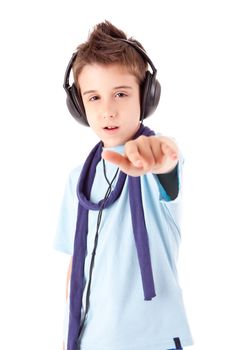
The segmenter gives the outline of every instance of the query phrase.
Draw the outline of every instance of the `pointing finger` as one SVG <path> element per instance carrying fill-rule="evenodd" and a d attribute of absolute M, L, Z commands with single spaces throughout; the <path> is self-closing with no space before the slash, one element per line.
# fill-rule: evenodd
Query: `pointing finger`
<path fill-rule="evenodd" d="M 102 154 L 102 158 L 112 163 L 121 167 L 125 165 L 126 165 L 126 161 L 127 161 L 125 157 L 118 153 L 111 151 L 103 151 Z"/>
<path fill-rule="evenodd" d="M 141 166 L 140 168 L 135 166 L 136 165 L 132 164 L 128 158 L 119 154 L 115 152 L 109 151 L 103 151 L 102 154 L 102 158 L 116 165 L 120 168 L 120 170 L 129 175 L 134 176 L 139 176 L 141 173 Z"/>

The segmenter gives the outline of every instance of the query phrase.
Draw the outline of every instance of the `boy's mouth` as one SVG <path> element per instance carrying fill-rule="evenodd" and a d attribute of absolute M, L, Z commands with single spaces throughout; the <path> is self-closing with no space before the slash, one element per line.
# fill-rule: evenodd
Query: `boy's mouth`
<path fill-rule="evenodd" d="M 114 131 L 115 130 L 119 128 L 116 126 L 108 126 L 103 128 L 105 129 L 104 130 Z"/>

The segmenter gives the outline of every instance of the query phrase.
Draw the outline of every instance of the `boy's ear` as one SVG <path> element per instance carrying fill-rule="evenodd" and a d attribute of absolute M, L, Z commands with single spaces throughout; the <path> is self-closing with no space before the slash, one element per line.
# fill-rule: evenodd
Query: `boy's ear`
<path fill-rule="evenodd" d="M 66 91 L 67 95 L 66 102 L 68 108 L 71 114 L 76 120 L 77 121 L 83 125 L 88 126 L 89 126 L 89 124 L 87 120 L 85 110 L 82 99 L 80 93 L 76 87 L 75 83 L 73 83 Z"/>
<path fill-rule="evenodd" d="M 144 81 L 141 88 L 141 120 L 142 120 L 146 118 L 152 114 L 156 109 L 158 105 L 160 99 L 161 91 L 161 86 L 159 82 L 156 78 L 156 74 L 152 74 L 148 71 L 147 70 L 146 75 Z"/>

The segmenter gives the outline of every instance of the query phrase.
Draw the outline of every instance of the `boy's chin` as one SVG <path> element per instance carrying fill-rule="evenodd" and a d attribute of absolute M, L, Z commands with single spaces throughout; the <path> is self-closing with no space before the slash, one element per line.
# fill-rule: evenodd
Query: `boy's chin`
<path fill-rule="evenodd" d="M 111 143 L 102 141 L 103 143 L 103 147 L 106 148 L 112 148 L 122 145 L 124 145 L 124 142 L 115 142 Z"/>

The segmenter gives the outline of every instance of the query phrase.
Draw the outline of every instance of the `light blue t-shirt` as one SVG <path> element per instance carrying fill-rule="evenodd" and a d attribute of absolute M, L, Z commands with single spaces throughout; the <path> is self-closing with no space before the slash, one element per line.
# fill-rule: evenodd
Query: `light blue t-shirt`
<path fill-rule="evenodd" d="M 192 337 L 189 329 L 176 267 L 180 240 L 180 215 L 179 211 L 181 192 L 174 201 L 169 201 L 168 197 L 160 184 L 156 175 L 149 173 L 141 177 L 142 199 L 149 241 L 150 251 L 156 295 L 151 301 L 145 301 L 142 284 L 141 276 L 132 226 L 128 190 L 127 179 L 119 199 L 108 208 L 103 211 L 93 273 L 90 297 L 90 305 L 78 350 L 164 350 L 174 348 L 174 338 L 179 338 L 183 347 L 187 346 L 192 344 Z M 72 256 L 78 204 L 76 189 L 82 167 L 78 167 L 71 172 L 65 190 L 55 241 L 55 248 Z M 85 280 L 88 281 L 90 264 L 96 230 L 98 211 L 89 211 L 87 247 L 87 253 L 85 263 Z M 103 198 L 108 187 L 103 171 L 103 162 L 101 161 L 97 165 L 96 174 L 91 193 L 91 202 L 98 202 Z M 110 182 L 117 169 L 113 164 L 106 162 L 107 176 Z M 178 169 L 179 175 L 179 186 L 181 179 L 181 168 L 184 161 L 180 160 Z M 112 149 L 120 153 L 123 153 L 124 146 L 119 146 Z M 83 312 L 84 312 L 86 293 L 86 287 L 83 296 Z M 66 318 L 65 331 L 67 338 L 68 318 Z"/>

